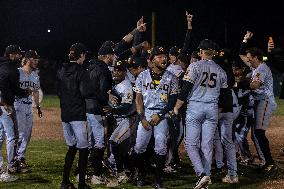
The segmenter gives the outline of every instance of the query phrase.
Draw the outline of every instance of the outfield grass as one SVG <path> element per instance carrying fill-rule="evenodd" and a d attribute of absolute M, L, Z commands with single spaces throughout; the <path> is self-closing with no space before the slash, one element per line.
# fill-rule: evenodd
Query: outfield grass
<path fill-rule="evenodd" d="M 43 101 L 41 103 L 41 107 L 60 107 L 60 104 L 58 96 L 54 95 L 46 95 L 43 97 Z"/>
<path fill-rule="evenodd" d="M 10 183 L 0 183 L 0 188 L 7 189 L 58 189 L 60 185 L 62 174 L 64 159 L 67 148 L 64 141 L 56 141 L 39 140 L 35 141 L 31 141 L 28 151 L 27 157 L 27 161 L 31 169 L 31 173 L 24 173 L 18 174 L 19 178 L 16 182 Z M 222 184 L 220 180 L 221 177 L 216 175 L 213 170 L 212 176 L 212 180 L 213 184 L 210 185 L 210 189 L 230 189 L 234 188 L 247 189 L 256 189 L 260 187 L 261 183 L 265 181 L 264 177 L 257 171 L 256 167 L 249 167 L 239 166 L 239 172 L 240 183 L 236 185 L 232 185 Z M 164 183 L 167 187 L 175 189 L 188 188 L 193 188 L 195 180 L 195 178 L 193 170 L 189 163 L 189 161 L 186 156 L 183 162 L 182 167 L 179 173 L 164 175 Z M 130 183 L 119 186 L 118 188 L 136 188 Z M 151 188 L 150 184 L 152 176 L 148 175 L 147 179 L 149 184 L 146 188 Z M 101 186 L 92 187 L 95 188 L 107 188 L 102 186 Z M 270 180 L 274 180 L 271 177 Z"/>
<path fill-rule="evenodd" d="M 45 95 L 43 99 L 43 101 L 41 105 L 43 107 L 59 107 L 59 100 L 58 96 L 52 95 Z M 274 115 L 284 115 L 284 100 L 279 100 L 278 96 L 276 99 L 277 104 L 277 108 L 275 112 L 274 111 Z"/>
<path fill-rule="evenodd" d="M 276 101 L 277 103 L 277 108 L 275 112 L 274 111 L 274 115 L 284 115 L 284 101 L 282 98 L 281 100 L 277 97 Z"/>

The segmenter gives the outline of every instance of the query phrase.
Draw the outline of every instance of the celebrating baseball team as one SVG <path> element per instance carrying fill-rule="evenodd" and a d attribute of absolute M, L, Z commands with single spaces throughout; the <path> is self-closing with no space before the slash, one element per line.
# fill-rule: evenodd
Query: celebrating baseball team
<path fill-rule="evenodd" d="M 266 135 L 276 103 L 273 91 L 273 78 L 270 68 L 263 59 L 264 53 L 260 48 L 249 45 L 254 34 L 248 30 L 244 35 L 239 52 L 234 58 L 228 49 L 223 49 L 215 42 L 209 39 L 204 39 L 197 43 L 192 25 L 193 15 L 186 11 L 187 31 L 182 48 L 172 47 L 168 52 L 161 46 L 150 47 L 145 34 L 147 28 L 143 18 L 139 19 L 134 30 L 124 36 L 120 42 L 106 41 L 101 45 L 96 58 L 86 61 L 87 48 L 81 43 L 74 43 L 69 50 L 69 62 L 63 63 L 57 74 L 58 95 L 60 100 L 61 118 L 64 136 L 68 149 L 64 160 L 63 173 L 60 189 L 87 189 L 101 185 L 108 187 L 116 187 L 124 183 L 132 182 L 136 188 L 146 186 L 149 179 L 146 173 L 153 173 L 152 187 L 156 189 L 166 188 L 162 181 L 162 174 L 173 174 L 181 170 L 181 161 L 179 154 L 180 144 L 184 142 L 185 149 L 196 175 L 196 183 L 193 189 L 206 189 L 215 181 L 210 178 L 212 169 L 219 174 L 223 183 L 232 184 L 239 183 L 237 164 L 247 165 L 258 163 L 261 170 L 266 176 L 278 169 L 271 155 L 268 139 Z M 40 84 L 38 68 L 40 57 L 35 50 L 29 50 L 24 53 L 18 45 L 9 45 L 0 59 L 0 149 L 6 140 L 7 158 L 7 168 L 0 150 L 0 182 L 13 182 L 19 178 L 14 174 L 31 171 L 27 163 L 26 154 L 31 137 L 33 124 L 33 106 L 40 119 L 43 115 L 40 105 Z M 253 156 L 249 148 L 247 137 L 249 130 L 259 159 Z M 70 176 L 73 164 L 76 165 L 75 175 L 77 187 L 71 182 Z M 79 152 L 78 163 L 74 163 L 77 150 Z"/>

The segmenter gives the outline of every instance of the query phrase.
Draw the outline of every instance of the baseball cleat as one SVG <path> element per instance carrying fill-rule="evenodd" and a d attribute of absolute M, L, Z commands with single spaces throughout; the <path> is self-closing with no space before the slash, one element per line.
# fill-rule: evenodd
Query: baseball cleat
<path fill-rule="evenodd" d="M 238 183 L 238 176 L 232 176 L 226 175 L 222 180 L 223 183 L 235 184 Z"/>
<path fill-rule="evenodd" d="M 208 186 L 210 179 L 211 181 L 210 177 L 205 175 L 206 174 L 201 174 L 201 175 L 198 180 L 194 188 L 195 189 L 200 189 Z"/>
<path fill-rule="evenodd" d="M 15 176 L 14 176 L 4 172 L 4 174 L 3 172 L 0 176 L 0 182 L 12 182 L 17 180 L 19 178 Z"/>
<path fill-rule="evenodd" d="M 94 185 L 105 184 L 105 181 L 103 177 L 101 176 L 97 176 L 93 175 L 91 178 L 91 183 Z"/>

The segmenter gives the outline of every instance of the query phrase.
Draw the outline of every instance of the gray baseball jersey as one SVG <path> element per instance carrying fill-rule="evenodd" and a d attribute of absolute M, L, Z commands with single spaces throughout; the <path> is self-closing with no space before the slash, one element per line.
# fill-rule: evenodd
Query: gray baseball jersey
<path fill-rule="evenodd" d="M 17 68 L 19 69 L 19 73 L 20 77 L 19 78 L 20 84 L 20 88 L 25 89 L 36 90 L 40 89 L 40 82 L 38 74 L 36 71 L 33 71 L 29 74 L 25 72 L 22 68 Z M 30 95 L 26 98 L 20 98 L 22 99 L 16 98 L 15 103 L 20 102 L 18 101 L 23 101 L 27 103 L 32 103 L 32 96 Z"/>
<path fill-rule="evenodd" d="M 188 98 L 189 101 L 198 101 L 203 102 L 216 103 L 218 102 L 218 98 L 220 94 L 220 88 L 227 88 L 227 77 L 225 71 L 218 65 L 213 61 L 211 60 L 202 60 L 192 64 L 190 64 L 183 78 L 183 80 L 188 81 L 194 84 L 192 91 Z"/>
<path fill-rule="evenodd" d="M 180 77 L 181 75 L 184 71 L 180 65 L 171 64 L 167 67 L 167 71 L 171 72 L 173 74 L 177 77 Z"/>
<path fill-rule="evenodd" d="M 274 97 L 273 88 L 273 79 L 271 71 L 269 67 L 264 63 L 261 63 L 257 68 L 253 70 L 252 76 L 252 80 L 260 80 L 261 84 L 260 88 L 256 90 L 253 91 L 253 95 L 256 101 L 257 100 L 265 99 L 266 97 L 271 98 L 269 97 Z"/>
<path fill-rule="evenodd" d="M 130 80 L 129 81 L 128 77 L 124 77 L 126 78 L 121 82 L 118 84 L 114 86 L 114 88 L 118 95 L 122 98 L 121 103 L 127 103 L 131 104 L 133 101 L 133 95 L 132 86 Z"/>
<path fill-rule="evenodd" d="M 168 71 L 165 71 L 160 81 L 153 81 L 150 74 L 150 70 L 148 69 L 139 74 L 136 80 L 136 85 L 135 83 L 134 91 L 138 93 L 142 93 L 143 97 L 144 108 L 147 109 L 162 109 L 167 105 L 169 96 L 175 94 L 177 94 L 178 90 L 178 78 Z"/>

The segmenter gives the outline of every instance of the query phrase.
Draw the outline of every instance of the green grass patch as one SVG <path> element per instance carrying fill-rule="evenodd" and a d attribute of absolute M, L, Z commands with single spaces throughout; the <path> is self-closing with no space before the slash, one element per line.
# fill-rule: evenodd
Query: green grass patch
<path fill-rule="evenodd" d="M 43 101 L 41 102 L 41 106 L 44 107 L 60 107 L 60 102 L 58 96 L 54 95 L 46 95 L 43 97 Z"/>
<path fill-rule="evenodd" d="M 30 167 L 31 171 L 30 173 L 21 173 L 16 175 L 19 176 L 19 180 L 11 183 L 6 183 L 0 182 L 0 188 L 7 189 L 59 189 L 61 181 L 63 169 L 64 159 L 67 149 L 64 141 L 32 140 L 29 146 L 27 156 L 27 161 Z M 210 187 L 210 189 L 230 189 L 234 188 L 247 189 L 257 189 L 265 181 L 265 177 L 257 170 L 257 167 L 251 166 L 250 167 L 244 166 L 238 166 L 239 184 L 231 185 L 221 183 L 221 176 L 213 169 L 211 178 L 213 183 Z M 165 174 L 163 177 L 165 187 L 166 186 L 173 189 L 193 188 L 196 180 L 193 169 L 190 165 L 188 157 L 184 157 L 181 170 L 177 173 L 171 174 Z M 144 188 L 151 188 L 152 179 L 152 175 L 148 173 L 147 179 L 149 184 Z M 122 184 L 119 188 L 135 188 L 132 183 Z M 107 188 L 103 186 L 92 186 L 92 188 Z M 283 175 L 283 171 L 277 175 Z M 270 181 L 277 177 L 271 177 Z M 74 177 L 71 177 L 72 181 L 74 182 Z M 6 155 L 3 154 L 6 162 Z M 6 151 L 2 147 L 2 152 Z"/>
<path fill-rule="evenodd" d="M 277 96 L 276 100 L 277 104 L 277 108 L 275 112 L 274 111 L 273 115 L 280 115 L 278 116 L 283 115 L 284 115 L 284 100 L 283 99 L 279 99 Z"/>

